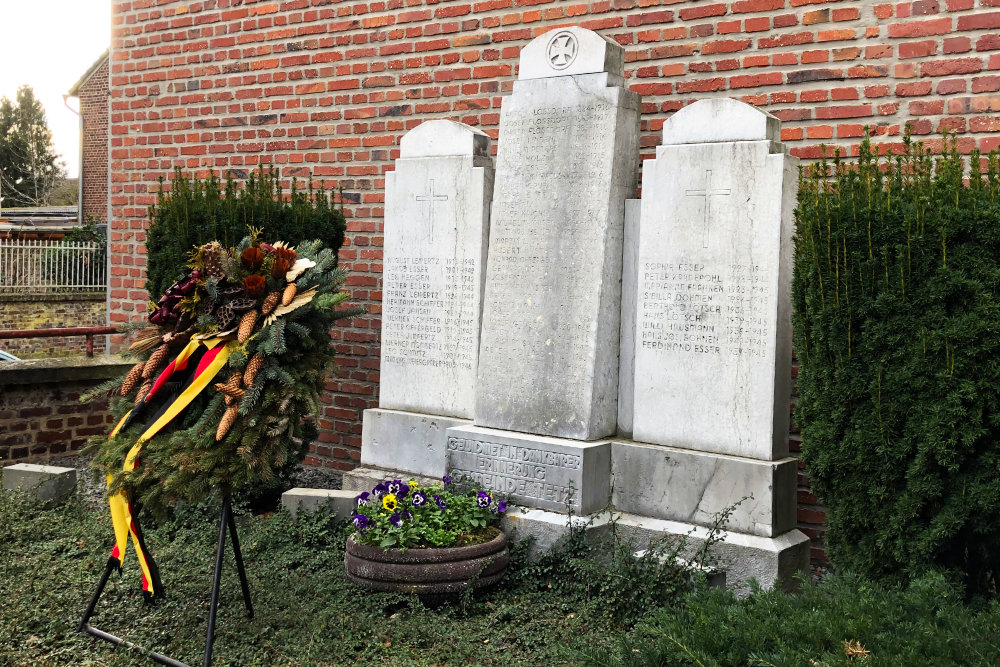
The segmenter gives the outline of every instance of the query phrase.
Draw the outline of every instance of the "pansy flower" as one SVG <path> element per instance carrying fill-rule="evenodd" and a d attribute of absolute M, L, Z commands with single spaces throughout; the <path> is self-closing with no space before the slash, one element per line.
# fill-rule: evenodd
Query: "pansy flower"
<path fill-rule="evenodd" d="M 425 492 L 421 491 L 415 491 L 412 495 L 411 502 L 414 507 L 421 507 L 427 503 L 427 497 Z"/>
<path fill-rule="evenodd" d="M 403 519 L 410 521 L 413 519 L 413 515 L 408 511 L 404 510 L 402 514 Z"/>
<path fill-rule="evenodd" d="M 501 514 L 506 512 L 507 506 L 507 500 L 501 500 L 497 502 L 495 507 L 492 511 L 496 514 Z"/>
<path fill-rule="evenodd" d="M 402 481 L 397 479 L 386 483 L 386 488 L 388 492 L 395 495 L 399 493 L 402 487 Z"/>
<path fill-rule="evenodd" d="M 364 514 L 355 514 L 352 520 L 354 526 L 362 533 L 366 531 L 370 524 L 370 520 L 368 516 Z"/>
<path fill-rule="evenodd" d="M 384 509 L 391 511 L 395 511 L 398 504 L 395 494 L 389 493 L 382 498 L 382 505 Z"/>
<path fill-rule="evenodd" d="M 357 496 L 355 500 L 357 507 L 368 505 L 371 503 L 371 494 L 367 492 L 363 492 Z"/>
<path fill-rule="evenodd" d="M 382 498 L 387 492 L 386 484 L 383 481 L 375 486 L 372 490 L 372 494 L 377 498 Z"/>
<path fill-rule="evenodd" d="M 436 503 L 440 509 L 447 509 L 447 503 L 440 495 L 436 494 L 433 496 Z"/>
<path fill-rule="evenodd" d="M 403 523 L 403 520 L 399 513 L 394 512 L 390 518 L 390 522 L 393 526 L 397 527 L 401 527 Z"/>
<path fill-rule="evenodd" d="M 419 485 L 415 480 L 411 479 L 412 480 L 409 480 L 408 484 L 411 489 L 411 490 L 415 490 Z"/>
<path fill-rule="evenodd" d="M 442 480 L 445 485 L 449 484 L 452 482 L 452 478 L 450 476 L 446 475 L 442 477 Z"/>
<path fill-rule="evenodd" d="M 484 491 L 480 491 L 477 495 L 476 500 L 478 507 L 483 508 L 489 507 L 492 502 L 492 498 L 488 492 Z"/>

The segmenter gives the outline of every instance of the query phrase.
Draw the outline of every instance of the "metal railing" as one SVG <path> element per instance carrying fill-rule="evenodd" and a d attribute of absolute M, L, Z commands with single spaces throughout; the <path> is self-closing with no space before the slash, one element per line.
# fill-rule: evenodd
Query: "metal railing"
<path fill-rule="evenodd" d="M 93 357 L 94 353 L 94 336 L 121 333 L 119 327 L 70 327 L 66 328 L 36 329 L 32 330 L 0 330 L 0 341 L 15 339 L 52 337 L 86 336 L 86 356 Z"/>
<path fill-rule="evenodd" d="M 28 239 L 0 239 L 0 294 L 43 294 L 61 292 L 97 291 L 106 289 L 106 249 L 100 244 L 93 242 L 77 242 Z"/>

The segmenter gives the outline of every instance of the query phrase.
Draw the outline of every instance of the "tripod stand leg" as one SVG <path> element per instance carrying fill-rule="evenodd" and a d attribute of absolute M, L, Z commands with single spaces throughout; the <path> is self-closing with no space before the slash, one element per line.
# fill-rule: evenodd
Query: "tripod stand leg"
<path fill-rule="evenodd" d="M 243 559 L 234 517 L 230 506 L 227 516 L 227 521 L 232 540 L 233 549 L 248 618 L 252 619 L 254 616 L 254 612 Z"/>
<path fill-rule="evenodd" d="M 111 574 L 117 567 L 118 560 L 111 558 L 108 562 L 106 568 L 92 597 L 78 628 L 79 633 L 85 631 L 89 620 L 93 614 L 109 578 Z"/>
<path fill-rule="evenodd" d="M 204 661 L 204 667 L 210 667 L 212 660 L 212 651 L 214 639 L 215 625 L 220 587 L 228 516 L 230 511 L 230 498 L 227 493 L 223 499 L 223 503 L 220 518 L 217 552 L 208 623 Z"/>

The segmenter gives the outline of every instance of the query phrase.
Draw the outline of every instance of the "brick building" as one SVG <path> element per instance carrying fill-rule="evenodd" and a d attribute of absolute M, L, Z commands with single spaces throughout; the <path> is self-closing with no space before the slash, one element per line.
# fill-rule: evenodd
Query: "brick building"
<path fill-rule="evenodd" d="M 79 98 L 81 123 L 80 194 L 80 222 L 85 221 L 88 216 L 93 216 L 105 223 L 108 217 L 108 116 L 109 94 L 109 51 L 98 58 L 69 91 L 67 95 Z"/>
<path fill-rule="evenodd" d="M 361 410 L 377 404 L 383 187 L 403 133 L 427 119 L 447 118 L 475 125 L 497 138 L 501 100 L 513 87 L 520 49 L 532 38 L 559 25 L 578 24 L 616 40 L 627 49 L 626 77 L 630 88 L 643 95 L 642 158 L 652 158 L 663 121 L 684 105 L 703 97 L 730 96 L 758 106 L 783 120 L 782 136 L 794 155 L 809 159 L 821 155 L 821 142 L 854 153 L 867 124 L 887 151 L 899 144 L 904 125 L 934 144 L 943 128 L 957 134 L 960 151 L 1000 147 L 1000 0 L 922 0 L 893 3 L 864 0 L 604 0 L 589 2 L 546 0 L 113 0 L 111 63 L 111 320 L 118 323 L 144 314 L 144 232 L 147 206 L 154 201 L 158 178 L 178 166 L 201 174 L 275 165 L 284 179 L 311 177 L 327 187 L 343 187 L 349 238 L 342 251 L 355 301 L 370 312 L 337 332 L 342 374 L 332 382 L 312 460 L 344 469 L 359 459 Z M 815 500 L 803 489 L 799 518 L 806 524 L 823 521 L 821 511 L 807 505 Z"/>

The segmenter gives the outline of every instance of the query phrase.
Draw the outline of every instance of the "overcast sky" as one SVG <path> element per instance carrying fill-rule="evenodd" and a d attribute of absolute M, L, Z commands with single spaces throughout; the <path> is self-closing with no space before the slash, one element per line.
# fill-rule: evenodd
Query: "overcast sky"
<path fill-rule="evenodd" d="M 64 159 L 69 176 L 76 177 L 79 171 L 79 118 L 65 106 L 62 97 L 108 47 L 110 40 L 110 0 L 0 0 L 0 96 L 14 100 L 19 85 L 29 84 L 44 107 L 56 150 Z M 77 99 L 71 99 L 70 104 L 78 110 Z"/>

